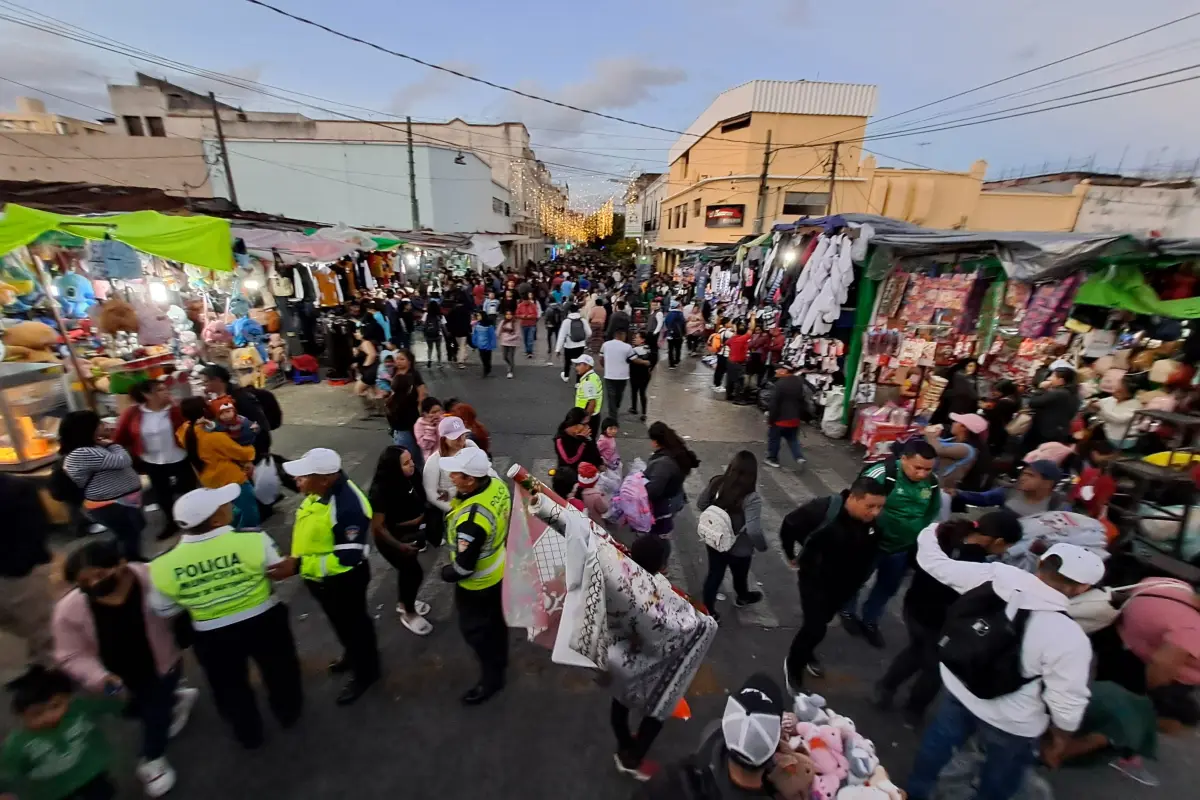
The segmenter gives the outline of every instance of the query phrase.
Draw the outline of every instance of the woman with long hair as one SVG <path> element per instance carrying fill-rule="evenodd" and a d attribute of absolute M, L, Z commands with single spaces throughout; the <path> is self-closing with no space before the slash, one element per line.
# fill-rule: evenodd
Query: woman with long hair
<path fill-rule="evenodd" d="M 461 418 L 446 414 L 438 425 L 438 450 L 426 460 L 422 472 L 422 480 L 426 499 L 429 509 L 427 540 L 435 545 L 440 544 L 444 526 L 444 515 L 450 511 L 450 500 L 456 495 L 456 489 L 448 474 L 440 468 L 441 459 L 455 455 L 465 447 L 478 447 L 470 438 L 469 431 Z"/>
<path fill-rule="evenodd" d="M 129 560 L 144 561 L 141 551 L 141 535 L 145 527 L 141 491 L 141 479 L 134 470 L 132 456 L 120 445 L 112 442 L 110 429 L 93 410 L 70 411 L 63 419 L 59 428 L 59 436 L 62 471 L 82 493 L 82 506 L 87 517 L 109 529 L 120 542 L 124 556 Z"/>
<path fill-rule="evenodd" d="M 185 422 L 176 433 L 179 444 L 183 446 L 203 488 L 216 489 L 229 484 L 239 484 L 242 493 L 233 504 L 234 517 L 233 526 L 238 529 L 258 528 L 261 520 L 257 501 L 247 468 L 254 463 L 254 446 L 239 444 L 225 432 L 214 430 L 209 418 L 209 406 L 202 398 L 192 397 L 181 401 L 181 409 Z"/>
<path fill-rule="evenodd" d="M 147 564 L 128 562 L 117 542 L 106 537 L 93 537 L 71 552 L 64 563 L 64 578 L 73 588 L 56 603 L 52 625 L 57 666 L 89 692 L 126 693 L 132 700 L 130 708 L 143 724 L 140 760 L 135 771 L 150 798 L 162 796 L 175 784 L 175 772 L 165 757 L 168 741 L 185 726 L 199 690 L 179 687 L 182 659 L 169 621 L 155 612 L 151 601 L 152 585 Z"/>
<path fill-rule="evenodd" d="M 573 406 L 559 426 L 554 438 L 555 453 L 557 462 L 551 488 L 565 499 L 577 483 L 579 467 L 584 463 L 589 463 L 603 470 L 604 461 L 592 436 L 587 413 L 584 409 Z"/>
<path fill-rule="evenodd" d="M 382 344 L 385 338 L 384 330 L 374 319 L 367 319 L 356 328 L 354 335 L 356 342 L 355 352 L 356 380 L 354 392 L 368 404 L 378 396 L 375 386 Z"/>
<path fill-rule="evenodd" d="M 427 636 L 432 630 L 432 625 L 424 618 L 429 611 L 429 604 L 416 599 L 423 577 L 423 571 L 417 556 L 426 545 L 426 497 L 422 479 L 411 451 L 394 445 L 385 448 L 379 459 L 369 491 L 369 497 L 373 512 L 371 527 L 373 540 L 382 555 L 397 571 L 398 601 L 396 609 L 404 626 L 416 635 Z"/>
<path fill-rule="evenodd" d="M 458 401 L 448 405 L 445 412 L 447 416 L 457 417 L 463 421 L 473 442 L 490 455 L 490 435 L 487 429 L 478 419 L 475 409 L 471 405 Z"/>
<path fill-rule="evenodd" d="M 708 572 L 703 589 L 703 601 L 713 618 L 720 620 L 715 608 L 718 592 L 727 568 L 732 572 L 736 607 L 740 608 L 760 602 L 764 594 L 749 589 L 748 576 L 754 550 L 766 552 L 767 544 L 761 525 L 762 500 L 756 489 L 758 470 L 757 460 L 753 453 L 743 450 L 734 455 L 723 474 L 712 478 L 697 500 L 697 508 L 702 511 L 712 505 L 728 513 L 735 538 L 729 551 L 721 552 L 707 545 Z"/>
<path fill-rule="evenodd" d="M 393 444 L 408 449 L 417 460 L 420 469 L 422 460 L 421 451 L 414 433 L 414 427 L 421 414 L 420 405 L 427 395 L 426 385 L 417 368 L 415 358 L 410 350 L 396 350 L 393 357 L 393 373 L 391 381 L 392 392 L 386 403 L 386 415 L 391 431 Z"/>
<path fill-rule="evenodd" d="M 422 329 L 423 336 L 426 346 L 427 368 L 433 368 L 433 356 L 436 351 L 439 367 L 442 360 L 442 344 L 446 334 L 446 327 L 440 304 L 435 300 L 430 300 L 426 308 Z"/>
<path fill-rule="evenodd" d="M 655 522 L 650 532 L 661 535 L 670 533 L 673 529 L 673 517 L 688 503 L 683 487 L 685 478 L 691 471 L 699 466 L 700 461 L 675 431 L 661 421 L 656 421 L 649 427 L 648 432 L 653 451 L 643 473 L 646 480 L 647 495 L 655 517 Z"/>

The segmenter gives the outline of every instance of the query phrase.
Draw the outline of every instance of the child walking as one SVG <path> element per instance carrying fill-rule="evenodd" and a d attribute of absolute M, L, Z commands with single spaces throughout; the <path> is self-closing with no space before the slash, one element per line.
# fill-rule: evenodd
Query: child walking
<path fill-rule="evenodd" d="M 59 671 L 36 666 L 11 684 L 13 710 L 19 719 L 19 726 L 9 734 L 0 753 L 0 797 L 18 797 L 22 800 L 110 800 L 117 794 L 109 773 L 113 759 L 111 749 L 97 721 L 101 716 L 120 712 L 125 702 L 114 697 L 73 695 L 70 679 Z M 163 795 L 170 787 L 157 786 L 155 796 Z"/>
<path fill-rule="evenodd" d="M 497 337 L 493 317 L 485 314 L 478 317 L 472 329 L 471 344 L 479 353 L 482 366 L 482 374 L 484 378 L 490 377 L 492 365 L 492 355 L 497 345 Z"/>
<path fill-rule="evenodd" d="M 519 321 L 515 318 L 512 310 L 506 310 L 499 326 L 499 343 L 502 350 L 503 357 L 508 369 L 507 378 L 512 379 L 514 374 L 515 364 L 515 355 L 517 348 L 522 342 L 522 330 Z"/>

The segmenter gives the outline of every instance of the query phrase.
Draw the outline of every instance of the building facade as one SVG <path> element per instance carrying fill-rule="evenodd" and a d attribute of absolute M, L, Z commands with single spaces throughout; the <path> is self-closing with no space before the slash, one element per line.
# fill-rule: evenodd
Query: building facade
<path fill-rule="evenodd" d="M 16 110 L 11 112 L 5 111 L 0 112 L 0 131 L 7 132 L 39 134 L 44 135 L 93 135 L 105 133 L 105 126 L 97 122 L 91 122 L 48 112 L 43 102 L 37 99 L 19 96 L 16 100 Z"/>
<path fill-rule="evenodd" d="M 723 92 L 671 148 L 667 187 L 658 216 L 658 246 L 666 249 L 735 242 L 745 236 L 769 230 L 774 223 L 839 212 L 874 213 L 931 227 L 983 230 L 1072 230 L 1083 199 L 1083 191 L 1044 195 L 984 189 L 987 162 L 979 160 L 966 172 L 880 167 L 875 157 L 864 152 L 861 141 L 876 104 L 877 87 L 857 84 L 757 80 Z"/>

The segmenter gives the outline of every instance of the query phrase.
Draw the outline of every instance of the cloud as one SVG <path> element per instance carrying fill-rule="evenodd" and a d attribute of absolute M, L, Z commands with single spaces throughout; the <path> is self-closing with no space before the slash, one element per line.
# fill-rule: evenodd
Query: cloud
<path fill-rule="evenodd" d="M 106 84 L 114 71 L 112 63 L 93 56 L 79 47 L 69 45 L 62 39 L 40 31 L 10 28 L 0 35 L 0 74 L 15 81 L 105 110 L 109 107 Z M 48 108 L 74 117 L 95 118 L 100 112 L 47 96 L 10 82 L 0 80 L 0 103 L 6 108 L 13 108 L 17 96 L 33 96 L 44 100 Z"/>
<path fill-rule="evenodd" d="M 388 103 L 387 110 L 398 115 L 411 115 L 422 101 L 452 93 L 464 85 L 463 79 L 451 74 L 437 70 L 426 69 L 422 77 L 397 89 Z M 474 74 L 478 67 L 468 62 L 449 60 L 440 63 L 446 67 L 467 74 Z"/>

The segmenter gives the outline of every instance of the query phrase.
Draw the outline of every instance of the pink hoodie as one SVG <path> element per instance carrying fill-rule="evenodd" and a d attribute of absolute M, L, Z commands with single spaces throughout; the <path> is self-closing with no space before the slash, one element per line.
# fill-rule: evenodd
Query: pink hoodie
<path fill-rule="evenodd" d="M 437 423 L 427 421 L 423 415 L 414 423 L 413 434 L 422 452 L 424 459 L 429 459 L 438 449 Z"/>
<path fill-rule="evenodd" d="M 99 647 L 94 619 L 87 597 L 76 587 L 58 601 L 53 612 L 52 627 L 54 642 L 54 658 L 61 669 L 90 691 L 102 691 L 109 672 L 100 660 Z M 138 562 L 128 564 L 141 586 L 143 599 L 143 616 L 148 641 L 158 674 L 164 675 L 179 663 L 180 657 L 168 619 L 158 616 L 149 605 L 151 587 L 148 565 Z"/>

